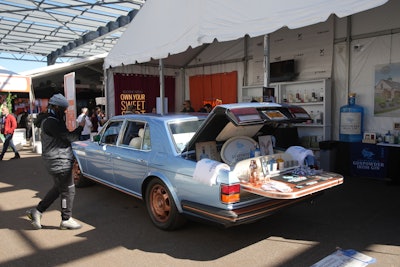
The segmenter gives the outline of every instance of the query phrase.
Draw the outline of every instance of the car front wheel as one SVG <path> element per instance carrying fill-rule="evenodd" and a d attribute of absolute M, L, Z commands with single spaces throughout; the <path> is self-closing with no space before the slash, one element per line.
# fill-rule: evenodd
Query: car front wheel
<path fill-rule="evenodd" d="M 180 227 L 185 223 L 185 219 L 178 211 L 175 204 L 170 192 L 165 184 L 158 178 L 153 178 L 150 182 L 147 187 L 145 199 L 148 212 L 153 223 L 159 228 L 165 230 L 172 230 L 176 229 Z"/>

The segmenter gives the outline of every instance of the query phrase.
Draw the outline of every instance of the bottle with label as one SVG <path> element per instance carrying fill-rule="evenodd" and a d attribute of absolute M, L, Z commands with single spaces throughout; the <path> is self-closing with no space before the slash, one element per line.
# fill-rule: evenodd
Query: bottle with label
<path fill-rule="evenodd" d="M 269 168 L 269 172 L 276 172 L 277 170 L 278 165 L 276 160 L 273 156 L 268 162 Z"/>
<path fill-rule="evenodd" d="M 261 156 L 261 152 L 258 144 L 256 145 L 255 145 L 254 149 L 251 149 L 250 152 L 250 158 L 258 157 Z"/>
<path fill-rule="evenodd" d="M 315 115 L 313 110 L 311 110 L 309 114 L 311 119 L 311 123 L 315 123 L 316 120 Z"/>
<path fill-rule="evenodd" d="M 255 183 L 257 182 L 258 178 L 257 170 L 258 168 L 257 164 L 255 160 L 251 160 L 250 162 L 249 169 L 250 174 L 249 177 L 249 182 L 254 184 Z"/>
<path fill-rule="evenodd" d="M 393 135 L 394 135 L 394 144 L 399 144 L 399 135 L 398 131 L 395 131 Z"/>
<path fill-rule="evenodd" d="M 385 135 L 384 139 L 384 143 L 394 144 L 394 135 L 390 133 L 392 132 L 388 131 Z"/>
<path fill-rule="evenodd" d="M 384 143 L 389 143 L 390 137 L 390 131 L 389 131 L 385 134 L 384 139 Z"/>
<path fill-rule="evenodd" d="M 364 111 L 363 107 L 356 104 L 356 93 L 350 93 L 349 95 L 348 104 L 340 108 L 340 118 L 339 137 L 340 141 L 349 142 L 361 142 L 363 138 L 363 125 Z"/>
<path fill-rule="evenodd" d="M 285 162 L 280 156 L 276 161 L 278 164 L 278 170 L 282 171 L 283 169 L 284 171 Z"/>
<path fill-rule="evenodd" d="M 254 151 L 254 157 L 258 157 L 261 156 L 261 152 L 258 144 L 257 144 Z"/>
<path fill-rule="evenodd" d="M 322 113 L 319 109 L 317 112 L 316 119 L 316 123 L 319 124 L 323 124 L 323 111 Z"/>

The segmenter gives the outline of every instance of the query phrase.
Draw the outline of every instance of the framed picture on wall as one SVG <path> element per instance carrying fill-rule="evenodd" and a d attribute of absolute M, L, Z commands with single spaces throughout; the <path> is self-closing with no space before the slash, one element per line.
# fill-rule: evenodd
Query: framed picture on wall
<path fill-rule="evenodd" d="M 398 93 L 398 89 L 400 86 L 400 63 L 392 63 L 390 64 L 383 64 L 375 66 L 375 76 L 374 99 L 374 116 L 381 117 L 400 117 L 400 103 Z"/>

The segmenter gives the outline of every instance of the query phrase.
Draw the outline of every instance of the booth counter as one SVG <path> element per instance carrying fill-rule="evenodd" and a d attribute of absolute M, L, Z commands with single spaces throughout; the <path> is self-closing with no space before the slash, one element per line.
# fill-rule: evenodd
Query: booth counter
<path fill-rule="evenodd" d="M 383 143 L 373 144 L 358 142 L 352 142 L 330 141 L 329 153 L 332 157 L 330 163 L 331 171 L 343 174 L 345 176 L 354 176 L 386 180 L 400 185 L 400 164 L 396 161 L 400 156 L 400 146 Z M 324 145 L 321 146 L 322 141 L 319 148 L 323 149 Z"/>

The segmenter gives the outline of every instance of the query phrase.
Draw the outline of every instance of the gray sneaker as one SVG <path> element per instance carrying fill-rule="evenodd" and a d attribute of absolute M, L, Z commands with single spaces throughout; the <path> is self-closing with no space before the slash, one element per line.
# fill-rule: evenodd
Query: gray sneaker
<path fill-rule="evenodd" d="M 42 228 L 41 223 L 41 221 L 42 213 L 40 212 L 35 208 L 27 211 L 26 212 L 27 217 L 31 220 L 31 223 L 36 230 L 37 228 L 37 230 Z"/>
<path fill-rule="evenodd" d="M 61 221 L 60 228 L 62 230 L 63 230 L 70 229 L 68 230 L 80 229 L 82 226 L 71 217 L 67 220 L 65 220 Z"/>

